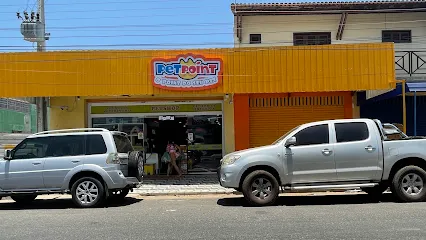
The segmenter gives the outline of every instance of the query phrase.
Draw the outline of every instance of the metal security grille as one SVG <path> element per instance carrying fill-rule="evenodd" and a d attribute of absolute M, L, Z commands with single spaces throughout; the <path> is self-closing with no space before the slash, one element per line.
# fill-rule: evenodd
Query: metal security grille
<path fill-rule="evenodd" d="M 314 106 L 318 105 L 335 106 L 343 106 L 344 102 L 343 101 L 343 96 L 326 96 L 324 97 L 293 97 L 271 98 L 250 98 L 250 102 L 249 105 L 251 108 L 256 107 L 275 107 L 296 106 Z"/>
<path fill-rule="evenodd" d="M 322 96 L 300 97 L 278 97 L 264 98 L 253 96 L 249 101 L 249 135 L 250 147 L 255 147 L 270 144 L 282 135 L 296 126 L 302 124 L 313 121 L 344 118 L 344 96 Z"/>
<path fill-rule="evenodd" d="M 10 110 L 19 112 L 24 113 L 30 113 L 31 111 L 31 104 L 27 102 L 14 99 L 6 98 L 0 98 L 0 109 Z"/>

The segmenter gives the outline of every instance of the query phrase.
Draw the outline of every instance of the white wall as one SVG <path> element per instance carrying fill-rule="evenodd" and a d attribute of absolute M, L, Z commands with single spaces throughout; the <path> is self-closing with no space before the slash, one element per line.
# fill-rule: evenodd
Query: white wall
<path fill-rule="evenodd" d="M 301 15 L 253 16 L 242 16 L 242 43 L 239 43 L 235 34 L 234 39 L 235 47 L 289 46 L 293 46 L 293 32 L 331 32 L 332 44 L 340 44 L 374 42 L 382 42 L 382 30 L 411 30 L 412 38 L 412 43 L 405 44 L 401 43 L 395 44 L 395 51 L 408 51 L 412 50 L 425 51 L 424 53 L 418 52 L 419 56 L 426 60 L 426 19 L 424 13 L 377 13 L 373 14 L 348 14 L 342 40 L 336 40 L 336 36 L 341 16 L 341 14 L 331 15 Z M 426 80 L 426 65 L 412 76 L 411 80 Z M 262 44 L 249 44 L 249 34 L 262 34 Z M 396 77 L 400 79 L 410 79 L 406 71 L 396 68 Z M 367 91 L 367 97 L 371 98 L 387 91 Z M 404 54 L 396 52 L 396 59 Z M 408 66 L 408 58 L 404 58 L 405 66 Z M 418 64 L 413 62 L 414 65 Z M 422 63 L 420 59 L 419 63 Z"/>
<path fill-rule="evenodd" d="M 235 35 L 235 47 L 285 46 L 289 46 L 293 45 L 293 32 L 331 32 L 332 40 L 332 44 L 371 42 L 381 42 L 382 30 L 411 30 L 413 43 L 409 44 L 395 44 L 395 50 L 414 50 L 425 47 L 426 31 L 426 19 L 424 13 L 379 13 L 375 14 L 348 14 L 342 40 L 336 40 L 336 36 L 341 14 L 331 15 L 299 15 L 287 16 L 283 15 L 273 16 L 242 16 L 242 41 L 241 45 Z M 249 44 L 249 34 L 262 34 L 262 44 Z"/>

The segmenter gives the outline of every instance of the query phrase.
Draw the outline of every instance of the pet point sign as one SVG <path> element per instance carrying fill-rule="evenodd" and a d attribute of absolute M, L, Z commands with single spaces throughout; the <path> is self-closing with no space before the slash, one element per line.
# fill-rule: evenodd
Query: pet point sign
<path fill-rule="evenodd" d="M 202 55 L 188 54 L 184 55 L 180 55 L 172 58 L 156 58 L 151 60 L 152 76 L 152 82 L 155 87 L 169 90 L 184 91 L 204 90 L 218 87 L 222 83 L 223 75 L 223 61 L 219 58 L 210 58 Z"/>

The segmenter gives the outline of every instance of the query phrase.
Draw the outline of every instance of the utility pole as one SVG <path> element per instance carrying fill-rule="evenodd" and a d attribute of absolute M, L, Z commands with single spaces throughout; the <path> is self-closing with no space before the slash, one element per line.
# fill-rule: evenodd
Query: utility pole
<path fill-rule="evenodd" d="M 47 130 L 47 108 L 46 99 L 43 97 L 38 97 L 37 99 L 36 97 L 37 118 L 37 131 L 39 132 Z M 43 34 L 43 38 L 38 41 L 37 42 L 37 51 L 42 53 L 45 49 L 45 39 L 44 35 L 45 31 L 45 13 L 44 0 L 38 0 L 38 8 L 39 20 L 41 24 Z"/>
<path fill-rule="evenodd" d="M 24 17 L 21 17 L 21 15 L 18 11 L 17 15 L 18 19 L 22 19 L 21 28 L 21 33 L 26 41 L 33 42 L 37 42 L 37 51 L 41 52 L 45 51 L 45 41 L 49 39 L 50 34 L 45 32 L 45 11 L 44 0 L 38 0 L 38 9 L 37 13 L 31 12 L 30 16 L 25 10 L 23 13 Z M 36 97 L 35 102 L 37 109 L 37 132 L 43 131 L 48 129 L 47 122 L 47 102 L 45 97 Z"/>

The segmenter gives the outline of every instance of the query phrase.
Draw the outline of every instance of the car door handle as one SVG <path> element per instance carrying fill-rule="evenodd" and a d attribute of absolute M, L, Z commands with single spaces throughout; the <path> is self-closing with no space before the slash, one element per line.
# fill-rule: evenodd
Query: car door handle
<path fill-rule="evenodd" d="M 34 162 L 31 164 L 36 165 L 40 165 L 42 163 L 40 162 Z"/>
<path fill-rule="evenodd" d="M 371 146 L 369 146 L 365 147 L 366 150 L 370 152 L 375 151 L 373 150 L 377 149 Z"/>
<path fill-rule="evenodd" d="M 79 163 L 81 161 L 79 160 L 72 160 L 72 163 Z"/>
<path fill-rule="evenodd" d="M 328 155 L 332 154 L 333 151 L 329 149 L 323 149 L 322 152 L 324 155 Z"/>

